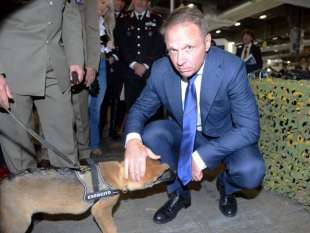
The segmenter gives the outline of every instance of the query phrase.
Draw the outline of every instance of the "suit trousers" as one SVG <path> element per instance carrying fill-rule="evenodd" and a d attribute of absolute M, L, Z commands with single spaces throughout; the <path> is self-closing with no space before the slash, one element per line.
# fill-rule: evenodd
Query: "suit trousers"
<path fill-rule="evenodd" d="M 90 155 L 89 140 L 89 129 L 88 108 L 88 100 L 89 96 L 88 89 L 83 85 L 73 93 L 72 94 L 72 102 L 74 114 L 75 130 L 77 142 L 78 151 L 78 155 L 79 159 L 84 159 L 89 157 Z"/>
<path fill-rule="evenodd" d="M 16 95 L 18 94 L 13 93 L 14 97 L 14 103 L 11 104 L 11 110 L 28 128 L 32 128 L 32 106 L 35 105 L 38 112 L 39 118 L 42 126 L 43 134 L 46 140 L 58 148 L 62 152 L 75 164 L 77 164 L 77 151 L 75 138 L 73 130 L 73 112 L 71 102 L 71 93 L 69 89 L 62 93 L 59 87 L 57 79 L 54 77 L 46 77 L 46 83 L 45 96 L 39 97 Z M 23 129 L 5 112 L 0 112 L 0 141 L 6 163 L 11 173 L 18 173 L 29 168 L 35 168 L 37 164 L 35 150 L 29 134 Z M 52 151 L 48 150 L 48 156 L 52 165 L 59 167 L 73 167 L 73 165 L 66 162 Z"/>
<path fill-rule="evenodd" d="M 224 156 L 219 159 L 219 156 L 209 156 L 209 161 L 204 161 L 207 166 L 207 169 L 213 169 L 221 163 L 224 163 L 225 169 L 219 176 L 219 180 L 224 186 L 225 193 L 230 194 L 243 189 L 250 189 L 255 188 L 260 185 L 265 173 L 265 164 L 256 144 L 254 145 L 250 145 L 232 153 Z M 177 169 L 179 149 L 182 135 L 181 127 L 174 120 L 161 120 L 152 122 L 145 127 L 142 136 L 143 143 L 155 153 L 161 156 L 161 162 L 167 163 L 176 173 Z M 182 186 L 181 182 L 178 178 L 173 182 L 168 184 L 167 189 L 168 193 L 174 192 L 181 193 L 181 194 L 187 191 L 187 187 Z M 197 131 L 195 141 L 194 150 L 206 144 L 212 140 L 216 140 L 202 134 L 201 132 Z"/>

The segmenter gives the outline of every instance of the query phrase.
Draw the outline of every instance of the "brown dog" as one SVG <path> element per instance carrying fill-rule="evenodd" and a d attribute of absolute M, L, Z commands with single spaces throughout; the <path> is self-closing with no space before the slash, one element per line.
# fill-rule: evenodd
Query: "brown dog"
<path fill-rule="evenodd" d="M 19 175 L 11 179 L 6 179 L 1 182 L 0 187 L 0 233 L 25 233 L 31 223 L 32 215 L 36 213 L 59 214 L 81 214 L 91 208 L 91 212 L 102 232 L 111 233 L 117 233 L 117 229 L 112 218 L 112 209 L 119 199 L 120 194 L 100 200 L 93 205 L 83 200 L 83 188 L 75 176 L 64 175 L 54 170 L 43 170 L 38 172 Z M 99 166 L 106 182 L 114 188 L 124 191 L 128 191 L 144 189 L 152 186 L 158 183 L 170 180 L 173 175 L 166 164 L 161 164 L 157 161 L 151 159 L 147 159 L 145 176 L 138 182 L 130 180 L 124 179 L 124 166 L 123 162 L 112 161 L 99 163 Z"/>

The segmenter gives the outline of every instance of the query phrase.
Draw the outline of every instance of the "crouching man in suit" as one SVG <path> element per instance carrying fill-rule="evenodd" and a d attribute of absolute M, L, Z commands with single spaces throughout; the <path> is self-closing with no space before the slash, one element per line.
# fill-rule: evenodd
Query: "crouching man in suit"
<path fill-rule="evenodd" d="M 207 30 L 207 25 L 201 12 L 194 8 L 185 7 L 178 9 L 169 16 L 162 28 L 169 56 L 154 62 L 149 80 L 141 95 L 130 110 L 126 128 L 125 177 L 130 177 L 135 180 L 139 180 L 145 172 L 145 157 L 159 158 L 177 172 L 177 177 L 174 182 L 167 184 L 169 199 L 154 215 L 153 221 L 160 224 L 168 222 L 175 218 L 180 209 L 188 207 L 191 203 L 189 190 L 187 186 L 190 181 L 202 181 L 204 169 L 213 169 L 221 163 L 225 164 L 225 171 L 217 178 L 217 185 L 220 193 L 219 208 L 224 215 L 231 217 L 237 213 L 237 204 L 234 194 L 238 190 L 255 188 L 261 184 L 265 171 L 264 161 L 257 146 L 260 128 L 258 111 L 255 98 L 248 83 L 245 66 L 241 59 L 222 50 L 211 46 L 211 37 Z M 162 103 L 171 117 L 167 120 L 155 121 L 145 126 L 144 124 Z"/>

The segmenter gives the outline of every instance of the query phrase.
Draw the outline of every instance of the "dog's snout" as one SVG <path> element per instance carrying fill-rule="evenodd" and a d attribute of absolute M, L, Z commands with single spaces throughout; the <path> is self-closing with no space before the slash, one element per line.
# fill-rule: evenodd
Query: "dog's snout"
<path fill-rule="evenodd" d="M 173 181 L 176 177 L 176 176 L 175 172 L 170 169 L 167 169 L 159 178 L 160 181 L 162 182 L 166 182 Z"/>

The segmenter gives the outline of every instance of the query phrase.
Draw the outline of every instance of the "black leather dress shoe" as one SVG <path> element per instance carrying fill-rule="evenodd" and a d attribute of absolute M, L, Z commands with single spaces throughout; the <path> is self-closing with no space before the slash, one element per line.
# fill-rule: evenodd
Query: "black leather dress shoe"
<path fill-rule="evenodd" d="M 186 197 L 183 197 L 179 195 L 173 194 L 171 194 L 168 201 L 156 212 L 153 218 L 153 221 L 158 224 L 164 224 L 172 220 L 176 217 L 178 213 L 182 208 L 186 208 L 190 206 L 191 205 L 191 201 L 190 196 Z"/>
<path fill-rule="evenodd" d="M 237 211 L 237 203 L 236 199 L 233 194 L 225 194 L 224 190 L 224 186 L 217 180 L 216 184 L 220 194 L 219 207 L 219 208 L 223 215 L 224 215 L 227 217 L 233 217 L 236 215 Z"/>

